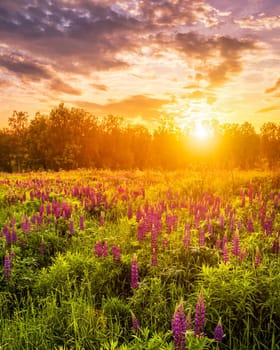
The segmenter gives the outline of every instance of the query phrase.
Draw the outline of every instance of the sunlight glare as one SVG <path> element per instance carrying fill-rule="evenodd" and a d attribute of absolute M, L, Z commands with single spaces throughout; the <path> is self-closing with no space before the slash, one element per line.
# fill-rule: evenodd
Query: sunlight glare
<path fill-rule="evenodd" d="M 213 137 L 213 130 L 208 126 L 201 123 L 196 123 L 195 127 L 194 128 L 192 133 L 194 138 L 198 140 L 199 141 L 206 141 Z"/>

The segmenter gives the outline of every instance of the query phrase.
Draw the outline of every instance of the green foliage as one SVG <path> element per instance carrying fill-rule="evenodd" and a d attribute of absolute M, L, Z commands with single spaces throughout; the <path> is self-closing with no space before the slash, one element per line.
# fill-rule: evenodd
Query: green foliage
<path fill-rule="evenodd" d="M 203 290 L 206 311 L 205 336 L 195 337 L 192 329 L 186 332 L 187 349 L 257 350 L 280 350 L 280 309 L 279 236 L 280 218 L 279 211 L 280 195 L 278 176 L 266 173 L 253 173 L 235 172 L 231 178 L 228 173 L 186 173 L 86 171 L 45 173 L 0 176 L 0 347 L 8 349 L 119 349 L 148 349 L 175 350 L 171 321 L 179 301 L 183 300 L 185 310 L 190 311 L 193 330 L 198 293 Z M 131 265 L 133 254 L 137 255 L 139 286 L 133 290 L 131 283 Z M 220 319 L 226 336 L 221 344 L 213 341 L 214 330 Z M 238 233 L 241 255 L 233 255 L 233 236 Z M 58 112 L 61 124 L 69 111 L 61 107 Z M 223 239 L 227 240 L 228 261 L 224 263 Z M 189 241 L 186 236 L 186 224 L 191 225 Z M 251 232 L 248 228 L 248 219 L 253 221 L 254 228 Z M 141 226 L 146 230 L 142 239 L 138 237 Z M 205 234 L 204 242 L 200 242 L 201 228 Z M 176 222 L 168 230 L 168 219 Z M 136 317 L 140 328 L 132 327 Z M 80 217 L 84 218 L 84 228 L 80 227 Z M 75 228 L 70 232 L 70 220 Z M 261 255 L 256 262 L 256 251 Z M 30 225 L 24 229 L 25 220 Z M 101 250 L 95 250 L 98 243 Z"/>

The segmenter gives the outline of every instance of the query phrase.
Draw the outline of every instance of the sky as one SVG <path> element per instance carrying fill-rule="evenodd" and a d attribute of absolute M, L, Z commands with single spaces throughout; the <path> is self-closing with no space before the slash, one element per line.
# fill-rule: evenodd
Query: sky
<path fill-rule="evenodd" d="M 0 126 L 6 125 L 14 110 L 28 112 L 32 120 L 36 112 L 48 113 L 61 102 L 70 107 L 82 108 L 98 116 L 112 114 L 123 117 L 130 123 L 142 123 L 153 126 L 162 118 L 171 117 L 182 127 L 197 121 L 215 119 L 219 122 L 240 123 L 247 121 L 258 127 L 267 121 L 280 122 L 280 0 L 91 0 L 0 0 Z"/>

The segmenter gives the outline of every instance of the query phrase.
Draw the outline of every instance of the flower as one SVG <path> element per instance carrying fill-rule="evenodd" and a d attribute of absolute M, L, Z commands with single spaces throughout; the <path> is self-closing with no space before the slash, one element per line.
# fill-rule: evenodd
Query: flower
<path fill-rule="evenodd" d="M 186 323 L 184 315 L 184 309 L 183 302 L 182 300 L 176 309 L 173 316 L 171 326 L 172 324 L 172 331 L 174 339 L 174 345 L 176 350 L 185 350 L 186 348 L 186 342 L 185 337 L 186 329 Z"/>
<path fill-rule="evenodd" d="M 120 262 L 121 260 L 121 248 L 119 246 L 115 245 L 113 245 L 111 249 L 112 253 L 112 254 L 114 261 Z"/>
<path fill-rule="evenodd" d="M 240 255 L 240 240 L 238 231 L 237 230 L 235 234 L 234 234 L 232 246 L 232 254 L 237 256 L 238 258 Z"/>
<path fill-rule="evenodd" d="M 85 228 L 84 223 L 84 216 L 82 215 L 80 215 L 80 229 L 82 232 Z"/>
<path fill-rule="evenodd" d="M 137 332 L 138 331 L 140 327 L 139 322 L 136 316 L 132 313 L 132 326 L 134 330 L 135 331 Z"/>
<path fill-rule="evenodd" d="M 197 302 L 196 307 L 195 317 L 195 321 L 194 332 L 195 336 L 203 336 L 204 334 L 205 313 L 205 308 L 203 292 L 201 291 L 200 291 Z"/>
<path fill-rule="evenodd" d="M 70 235 L 73 235 L 74 233 L 74 221 L 72 217 L 69 222 L 69 231 Z"/>
<path fill-rule="evenodd" d="M 215 328 L 214 333 L 214 340 L 218 342 L 222 342 L 223 337 L 224 335 L 224 333 L 220 319 L 219 321 Z"/>
<path fill-rule="evenodd" d="M 11 273 L 11 263 L 10 256 L 8 252 L 6 252 L 4 260 L 4 270 L 5 278 L 7 281 L 10 277 Z"/>

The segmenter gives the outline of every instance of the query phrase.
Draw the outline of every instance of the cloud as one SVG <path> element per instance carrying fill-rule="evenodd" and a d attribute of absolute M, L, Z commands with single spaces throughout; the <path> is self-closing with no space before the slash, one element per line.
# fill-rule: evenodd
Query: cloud
<path fill-rule="evenodd" d="M 232 75 L 235 75 L 242 71 L 242 63 L 241 59 L 244 52 L 257 49 L 256 44 L 253 40 L 233 38 L 228 36 L 208 36 L 199 34 L 196 32 L 190 32 L 186 33 L 176 33 L 174 44 L 178 51 L 184 53 L 187 59 L 191 58 L 203 61 L 203 62 L 208 63 L 200 67 L 200 70 L 206 72 L 210 86 L 218 86 L 229 80 Z M 211 64 L 212 60 L 218 61 L 218 63 Z"/>
<path fill-rule="evenodd" d="M 280 89 L 280 78 L 279 78 L 273 87 L 269 88 L 265 90 L 265 93 L 271 93 L 275 92 Z"/>
<path fill-rule="evenodd" d="M 108 91 L 108 86 L 103 84 L 91 84 L 91 86 L 98 90 L 103 91 Z"/>
<path fill-rule="evenodd" d="M 280 16 L 266 16 L 256 17 L 252 15 L 251 16 L 240 19 L 234 21 L 234 23 L 238 24 L 241 28 L 254 30 L 255 31 L 271 30 L 273 29 L 280 28 Z"/>
<path fill-rule="evenodd" d="M 43 65 L 39 63 L 34 59 L 26 57 L 24 55 L 7 50 L 3 50 L 3 47 L 0 53 L 0 67 L 4 68 L 8 72 L 15 74 L 21 78 L 29 80 L 31 79 L 37 81 L 43 79 L 47 79 L 51 77 L 47 69 Z"/>
<path fill-rule="evenodd" d="M 171 101 L 171 100 L 154 98 L 144 95 L 134 95 L 120 101 L 113 101 L 107 104 L 100 104 L 84 101 L 79 101 L 74 103 L 80 107 L 85 108 L 96 114 L 100 115 L 109 114 L 116 114 L 116 112 L 122 116 L 133 118 L 140 116 L 145 120 L 152 120 L 164 114 L 163 106 Z"/>
<path fill-rule="evenodd" d="M 24 50 L 37 56 L 47 58 L 52 66 L 61 70 L 82 73 L 88 72 L 88 68 L 94 69 L 107 69 L 126 66 L 126 63 L 117 58 L 116 54 L 124 49 L 132 49 L 135 45 L 133 38 L 134 31 L 140 30 L 141 23 L 133 18 L 122 15 L 111 9 L 111 7 L 84 0 L 74 2 L 57 0 L 41 3 L 34 2 L 27 6 L 28 2 L 17 2 L 17 6 L 12 6 L 6 1 L 1 2 L 0 9 L 0 40 L 7 45 L 12 46 L 19 50 Z"/>
<path fill-rule="evenodd" d="M 11 81 L 10 81 L 6 79 L 1 79 L 0 77 L 0 86 L 3 90 L 4 89 L 8 87 L 12 86 L 12 85 Z"/>
<path fill-rule="evenodd" d="M 78 96 L 82 94 L 82 91 L 78 89 L 73 88 L 72 86 L 58 78 L 57 78 L 50 80 L 49 87 L 54 91 L 69 94 Z"/>
<path fill-rule="evenodd" d="M 191 27 L 199 23 L 206 26 L 217 21 L 217 17 L 223 17 L 225 14 L 216 10 L 207 4 L 205 0 L 186 1 L 182 0 L 165 0 L 133 1 L 121 0 L 117 1 L 56 0 L 41 2 L 36 1 L 18 0 L 13 1 L 3 0 L 0 5 L 0 41 L 20 52 L 24 51 L 35 56 L 46 59 L 53 69 L 63 72 L 68 72 L 87 75 L 94 70 L 124 69 L 129 65 L 125 60 L 121 59 L 119 54 L 126 51 L 138 53 L 142 45 L 150 45 L 152 37 L 160 32 L 177 31 L 179 27 L 187 26 Z"/>
<path fill-rule="evenodd" d="M 265 113 L 275 111 L 280 110 L 280 105 L 278 106 L 272 106 L 261 109 L 256 112 L 258 113 Z"/>

